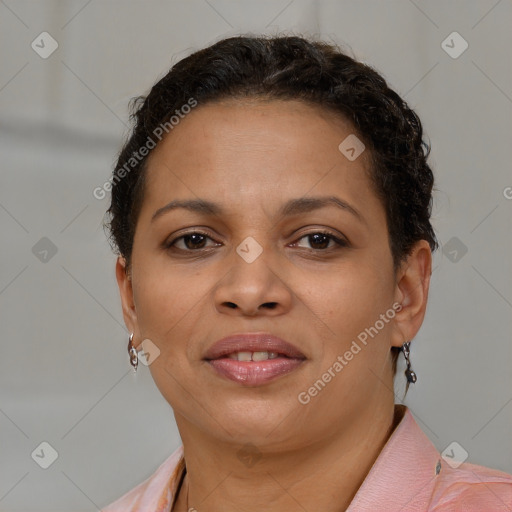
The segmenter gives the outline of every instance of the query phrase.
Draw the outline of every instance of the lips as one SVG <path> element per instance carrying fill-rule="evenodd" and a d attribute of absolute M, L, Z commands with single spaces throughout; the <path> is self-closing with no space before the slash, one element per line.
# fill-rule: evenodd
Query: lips
<path fill-rule="evenodd" d="M 234 335 L 221 339 L 207 350 L 204 359 L 217 375 L 235 382 L 244 386 L 256 386 L 263 385 L 287 374 L 301 367 L 306 359 L 305 355 L 296 347 L 280 338 L 267 333 L 245 333 Z"/>
<path fill-rule="evenodd" d="M 281 357 L 285 357 L 293 359 L 306 359 L 305 355 L 296 347 L 280 338 L 270 334 L 264 333 L 243 333 L 226 337 L 218 341 L 208 349 L 204 357 L 205 360 L 212 360 L 227 357 L 231 354 L 242 353 L 259 353 L 263 352 L 276 353 Z"/>

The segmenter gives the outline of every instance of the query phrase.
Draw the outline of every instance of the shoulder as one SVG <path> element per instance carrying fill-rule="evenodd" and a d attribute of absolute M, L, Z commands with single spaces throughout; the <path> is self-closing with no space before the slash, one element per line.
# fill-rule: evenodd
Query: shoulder
<path fill-rule="evenodd" d="M 501 471 L 470 463 L 464 463 L 456 468 L 444 463 L 441 473 L 436 481 L 432 498 L 432 512 L 479 512 L 484 511 L 503 512 L 512 510 L 512 475 Z"/>
<path fill-rule="evenodd" d="M 347 510 L 351 512 L 372 512 L 377 510 L 383 512 L 475 512 L 512 512 L 512 476 L 504 472 L 469 463 L 455 464 L 455 459 L 444 458 L 414 419 L 410 409 L 397 404 L 395 408 L 397 417 L 403 414 L 402 418 L 385 445 Z"/>
<path fill-rule="evenodd" d="M 180 446 L 163 462 L 151 476 L 115 501 L 107 506 L 101 509 L 101 512 L 141 512 L 147 510 L 168 510 L 174 489 L 183 468 L 183 446 Z"/>

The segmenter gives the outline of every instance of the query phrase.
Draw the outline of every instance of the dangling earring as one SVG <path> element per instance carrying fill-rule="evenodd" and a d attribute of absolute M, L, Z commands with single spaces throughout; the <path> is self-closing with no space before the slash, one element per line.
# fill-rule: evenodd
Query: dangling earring
<path fill-rule="evenodd" d="M 406 371 L 405 369 L 405 373 L 407 380 L 408 384 L 411 383 L 415 383 L 417 380 L 417 376 L 413 370 L 411 369 L 410 354 L 410 341 L 407 341 L 403 343 L 402 348 L 404 355 L 407 367 Z"/>
<path fill-rule="evenodd" d="M 132 366 L 135 372 L 137 371 L 138 363 L 138 356 L 137 351 L 133 345 L 132 344 L 134 333 L 131 333 L 130 338 L 129 336 L 128 350 L 130 359 L 130 363 Z"/>

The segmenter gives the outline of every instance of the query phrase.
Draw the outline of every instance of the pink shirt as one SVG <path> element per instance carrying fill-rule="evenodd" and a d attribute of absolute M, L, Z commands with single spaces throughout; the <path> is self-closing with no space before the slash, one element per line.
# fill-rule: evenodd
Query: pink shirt
<path fill-rule="evenodd" d="M 404 407 L 406 413 L 391 435 L 353 499 L 346 512 L 512 512 L 512 475 L 496 470 L 468 463 L 464 463 L 455 468 L 444 460 L 432 443 L 417 424 L 408 408 Z M 102 510 L 102 512 L 170 512 L 173 497 L 185 468 L 182 445 L 159 466 L 153 475 L 116 501 Z"/>

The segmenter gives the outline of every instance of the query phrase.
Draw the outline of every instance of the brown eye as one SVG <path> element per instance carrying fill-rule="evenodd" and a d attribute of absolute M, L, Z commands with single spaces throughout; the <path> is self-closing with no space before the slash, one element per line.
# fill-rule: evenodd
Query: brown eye
<path fill-rule="evenodd" d="M 205 245 L 207 237 L 201 234 L 194 234 L 186 235 L 182 237 L 184 244 L 187 249 L 196 249 L 203 248 Z"/>
<path fill-rule="evenodd" d="M 299 240 L 307 239 L 308 244 L 309 243 L 310 247 L 305 247 L 314 250 L 320 250 L 332 249 L 338 246 L 345 247 L 349 246 L 347 242 L 337 237 L 330 233 L 326 232 L 314 232 L 302 236 Z M 298 243 L 294 244 L 299 246 Z"/>
<path fill-rule="evenodd" d="M 176 238 L 167 243 L 166 247 L 170 249 L 174 248 L 181 251 L 185 251 L 190 252 L 215 246 L 220 244 L 215 242 L 213 245 L 208 246 L 206 245 L 208 240 L 214 241 L 207 234 L 199 232 L 192 232 Z"/>

